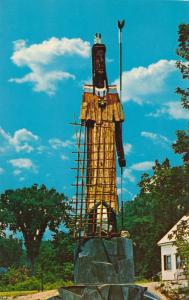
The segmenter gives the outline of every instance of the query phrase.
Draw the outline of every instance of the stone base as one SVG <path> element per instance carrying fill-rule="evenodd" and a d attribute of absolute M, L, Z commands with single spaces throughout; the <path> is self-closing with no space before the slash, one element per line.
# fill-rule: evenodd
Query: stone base
<path fill-rule="evenodd" d="M 126 284 L 118 285 L 103 284 L 105 285 L 100 285 L 96 286 L 92 285 L 83 286 L 85 285 L 67 287 L 59 289 L 60 297 L 60 299 L 69 300 L 123 300 L 142 300 L 146 290 L 144 287 L 133 285 Z"/>
<path fill-rule="evenodd" d="M 77 245 L 75 253 L 75 264 L 74 277 L 76 285 L 68 287 L 60 288 L 59 291 L 60 296 L 48 300 L 126 300 L 158 299 L 148 292 L 147 293 L 146 288 L 129 283 L 133 282 L 134 276 L 134 269 L 133 256 L 132 241 L 127 238 L 120 237 L 116 237 L 111 239 L 105 239 L 95 238 L 87 240 L 82 245 Z"/>
<path fill-rule="evenodd" d="M 74 280 L 76 284 L 91 284 L 95 285 L 102 284 L 116 284 L 129 283 L 133 282 L 134 276 L 134 270 L 133 253 L 132 242 L 130 239 L 121 237 L 115 237 L 111 239 L 107 239 L 93 238 L 86 241 L 81 245 L 77 245 L 75 253 L 75 261 L 74 276 Z"/>

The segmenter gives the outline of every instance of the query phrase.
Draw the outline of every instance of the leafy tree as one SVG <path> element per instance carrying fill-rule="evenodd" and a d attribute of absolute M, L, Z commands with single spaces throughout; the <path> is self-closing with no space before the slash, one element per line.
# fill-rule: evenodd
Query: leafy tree
<path fill-rule="evenodd" d="M 52 241 L 53 247 L 55 251 L 56 259 L 60 267 L 61 265 L 62 267 L 62 278 L 67 281 L 73 281 L 73 272 L 74 252 L 74 240 L 71 234 L 67 234 L 63 232 L 57 232 Z"/>
<path fill-rule="evenodd" d="M 177 55 L 179 55 L 181 59 L 185 60 L 183 61 L 177 61 L 177 67 L 179 68 L 182 75 L 183 79 L 189 79 L 189 67 L 187 63 L 185 63 L 185 61 L 189 62 L 189 24 L 182 24 L 180 25 L 179 26 L 179 33 L 178 31 L 179 36 L 178 41 L 179 43 L 177 51 Z M 176 91 L 177 93 L 181 95 L 181 101 L 184 108 L 189 109 L 189 88 L 187 88 L 184 90 L 178 87 Z"/>
<path fill-rule="evenodd" d="M 55 251 L 57 260 L 58 260 L 59 264 L 62 264 L 68 262 L 73 262 L 74 248 L 74 241 L 70 234 L 67 234 L 63 232 L 57 232 L 54 236 L 53 241 L 52 239 L 52 244 Z"/>
<path fill-rule="evenodd" d="M 57 232 L 52 241 L 42 241 L 40 249 L 40 253 L 37 260 L 36 267 L 37 271 L 37 275 L 41 281 L 41 286 L 47 283 L 52 283 L 56 281 L 61 279 L 66 281 L 73 280 L 73 239 L 69 235 L 62 232 Z"/>
<path fill-rule="evenodd" d="M 20 240 L 14 239 L 11 237 L 9 238 L 0 238 L 0 266 L 3 267 L 18 266 L 21 260 L 22 254 L 22 241 Z"/>
<path fill-rule="evenodd" d="M 177 66 L 181 73 L 184 80 L 185 80 L 189 79 L 189 28 L 189 24 L 181 24 L 179 27 L 179 40 L 178 38 L 179 43 L 177 51 L 177 53 L 180 57 L 181 60 L 177 61 Z M 178 130 L 177 133 L 177 140 L 175 144 L 173 144 L 173 148 L 176 153 L 183 154 L 183 158 L 185 163 L 189 164 L 189 131 L 187 130 Z M 181 96 L 181 103 L 185 109 L 189 110 L 189 88 L 183 89 L 179 88 L 178 86 L 175 92 Z"/>
<path fill-rule="evenodd" d="M 5 193 L 0 196 L 0 216 L 3 227 L 7 226 L 15 233 L 19 230 L 23 235 L 28 257 L 31 263 L 32 270 L 34 271 L 35 260 L 39 253 L 40 245 L 45 231 L 48 227 L 52 231 L 56 231 L 62 222 L 66 225 L 68 225 L 69 219 L 69 211 L 70 207 L 67 199 L 64 194 L 60 194 L 54 189 L 48 190 L 45 185 L 39 186 L 36 184 L 31 187 L 13 190 L 6 190 Z"/>
<path fill-rule="evenodd" d="M 42 241 L 40 248 L 40 252 L 36 262 L 36 267 L 37 273 L 36 271 L 37 276 L 40 280 L 41 284 L 41 288 L 42 292 L 44 288 L 44 283 L 49 282 L 53 283 L 52 282 L 56 281 L 58 273 L 58 268 L 59 268 L 58 264 L 56 260 L 55 252 L 51 241 Z"/>
<path fill-rule="evenodd" d="M 177 229 L 174 232 L 172 236 L 170 234 L 170 239 L 174 235 L 178 253 L 184 262 L 185 268 L 185 273 L 189 281 L 189 224 L 188 220 L 183 220 L 177 225 Z M 189 79 L 189 24 L 181 24 L 179 27 L 179 48 L 177 49 L 177 53 L 183 61 L 177 61 L 177 67 L 179 68 L 182 75 L 183 79 Z M 174 153 L 183 154 L 184 165 L 185 164 L 184 168 L 186 176 L 186 184 L 188 188 L 189 182 L 189 130 L 177 130 L 177 140 L 175 144 L 173 144 Z M 177 88 L 176 92 L 181 95 L 181 103 L 185 109 L 189 110 L 189 88 L 183 89 Z M 185 195 L 188 197 L 188 194 Z"/>
<path fill-rule="evenodd" d="M 160 269 L 160 251 L 157 243 L 168 230 L 188 211 L 189 207 L 188 198 L 189 200 L 189 182 L 185 167 L 171 167 L 168 158 L 161 165 L 157 160 L 153 169 L 154 174 L 150 177 L 147 173 L 143 175 L 139 184 L 141 190 L 138 196 L 132 201 L 126 204 L 124 212 L 124 229 L 129 231 L 134 243 L 134 249 L 136 274 L 142 276 L 149 278 L 155 275 Z"/>

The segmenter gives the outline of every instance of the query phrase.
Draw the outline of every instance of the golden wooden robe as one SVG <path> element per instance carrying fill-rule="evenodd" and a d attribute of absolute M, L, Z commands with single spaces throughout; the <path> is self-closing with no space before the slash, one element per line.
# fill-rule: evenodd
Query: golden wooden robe
<path fill-rule="evenodd" d="M 118 210 L 118 200 L 116 184 L 116 157 L 115 134 L 115 123 L 124 121 L 124 117 L 122 108 L 117 91 L 113 93 L 109 87 L 109 92 L 106 96 L 106 105 L 104 106 L 99 105 L 99 97 L 90 92 L 84 92 L 83 97 L 80 119 L 85 122 L 87 130 L 87 170 L 86 174 L 87 178 L 86 183 L 86 209 L 88 213 L 100 205 L 102 210 L 104 206 L 112 208 L 116 213 Z"/>

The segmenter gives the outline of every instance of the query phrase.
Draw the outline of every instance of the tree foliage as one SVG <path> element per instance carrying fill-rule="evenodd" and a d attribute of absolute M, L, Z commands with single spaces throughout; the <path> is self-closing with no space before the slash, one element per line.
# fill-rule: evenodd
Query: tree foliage
<path fill-rule="evenodd" d="M 177 251 L 184 263 L 185 269 L 184 267 L 185 273 L 189 281 L 189 224 L 188 219 L 182 219 L 180 223 L 178 224 L 176 229 L 173 234 L 170 238 L 174 236 L 175 240 L 175 244 L 177 247 Z M 181 58 L 186 61 L 177 61 L 177 67 L 179 68 L 182 75 L 183 79 L 189 79 L 189 24 L 181 24 L 179 27 L 179 48 L 177 49 L 177 53 Z M 183 157 L 185 165 L 184 170 L 185 168 L 186 178 L 187 182 L 189 182 L 189 130 L 177 130 L 177 140 L 175 144 L 173 144 L 173 148 L 176 153 L 183 154 Z M 189 110 L 189 88 L 183 89 L 177 88 L 177 93 L 181 95 L 181 102 L 184 108 Z"/>
<path fill-rule="evenodd" d="M 177 248 L 177 252 L 179 255 L 181 259 L 183 268 L 187 279 L 189 280 L 189 217 L 187 216 L 183 218 L 182 218 L 180 222 L 178 224 L 176 228 L 173 232 L 173 233 L 169 235 L 169 239 L 173 239 L 175 244 Z"/>
<path fill-rule="evenodd" d="M 74 242 L 73 238 L 69 235 L 63 232 L 57 232 L 54 236 L 52 242 L 53 248 L 54 248 L 57 260 L 58 261 L 60 265 L 67 262 L 73 262 L 74 250 Z"/>
<path fill-rule="evenodd" d="M 168 158 L 161 165 L 157 160 L 153 169 L 154 174 L 150 177 L 147 173 L 143 175 L 139 184 L 141 190 L 138 196 L 132 201 L 127 203 L 125 207 L 124 218 L 124 229 L 129 231 L 134 243 L 134 250 L 136 274 L 142 276 L 149 278 L 153 276 L 160 271 L 160 250 L 157 243 L 171 228 L 189 209 L 189 189 L 188 172 L 185 167 L 171 167 Z"/>
<path fill-rule="evenodd" d="M 14 239 L 11 237 L 7 239 L 2 237 L 1 239 L 0 237 L 0 266 L 3 267 L 18 266 L 21 260 L 22 254 L 22 241 L 20 240 Z"/>
<path fill-rule="evenodd" d="M 179 55 L 181 60 L 178 60 L 176 65 L 180 71 L 182 76 L 184 80 L 188 80 L 189 78 L 189 24 L 181 24 L 179 27 L 179 36 L 178 41 L 179 43 L 177 51 L 177 55 Z M 176 134 L 177 134 L 177 139 L 176 143 L 173 144 L 173 148 L 175 152 L 179 154 L 183 154 L 183 156 L 184 162 L 188 163 L 189 161 L 189 131 L 187 130 L 178 130 Z M 182 89 L 178 87 L 177 86 L 176 93 L 180 95 L 181 99 L 181 103 L 184 108 L 188 110 L 189 110 L 189 88 Z"/>
<path fill-rule="evenodd" d="M 46 229 L 48 228 L 52 231 L 56 231 L 61 223 L 68 224 L 69 220 L 69 210 L 70 208 L 67 200 L 64 194 L 60 194 L 54 189 L 49 190 L 43 185 L 39 187 L 38 185 L 33 185 L 32 187 L 13 190 L 8 190 L 0 196 L 0 214 L 2 225 L 3 227 L 7 226 L 15 233 L 18 231 L 22 232 L 27 251 L 27 255 L 33 267 L 34 266 L 35 260 L 39 253 L 40 245 Z"/>
<path fill-rule="evenodd" d="M 42 241 L 40 249 L 40 253 L 37 260 L 36 265 L 37 273 L 39 278 L 45 283 L 52 283 L 57 280 L 63 279 L 66 281 L 73 280 L 73 240 L 71 236 L 62 232 L 57 232 L 53 237 L 52 241 Z"/>
<path fill-rule="evenodd" d="M 179 33 L 178 31 L 179 36 L 178 41 L 179 43 L 177 51 L 177 54 L 182 60 L 177 61 L 177 66 L 179 69 L 182 75 L 183 79 L 189 79 L 189 67 L 188 63 L 189 59 L 189 24 L 183 24 L 179 25 Z M 182 89 L 178 87 L 176 91 L 177 93 L 181 95 L 181 102 L 184 108 L 189 109 L 189 88 L 183 89 Z"/>

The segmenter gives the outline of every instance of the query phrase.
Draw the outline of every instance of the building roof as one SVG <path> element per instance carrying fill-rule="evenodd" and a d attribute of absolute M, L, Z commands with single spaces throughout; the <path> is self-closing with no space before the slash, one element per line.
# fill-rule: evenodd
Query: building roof
<path fill-rule="evenodd" d="M 169 235 L 172 234 L 173 234 L 173 233 L 177 228 L 178 225 L 183 221 L 189 221 L 189 215 L 184 215 L 169 231 L 167 233 L 157 244 L 159 246 L 164 245 L 162 244 L 166 244 L 173 243 L 175 240 L 175 236 L 173 235 L 173 236 L 170 240 Z"/>

